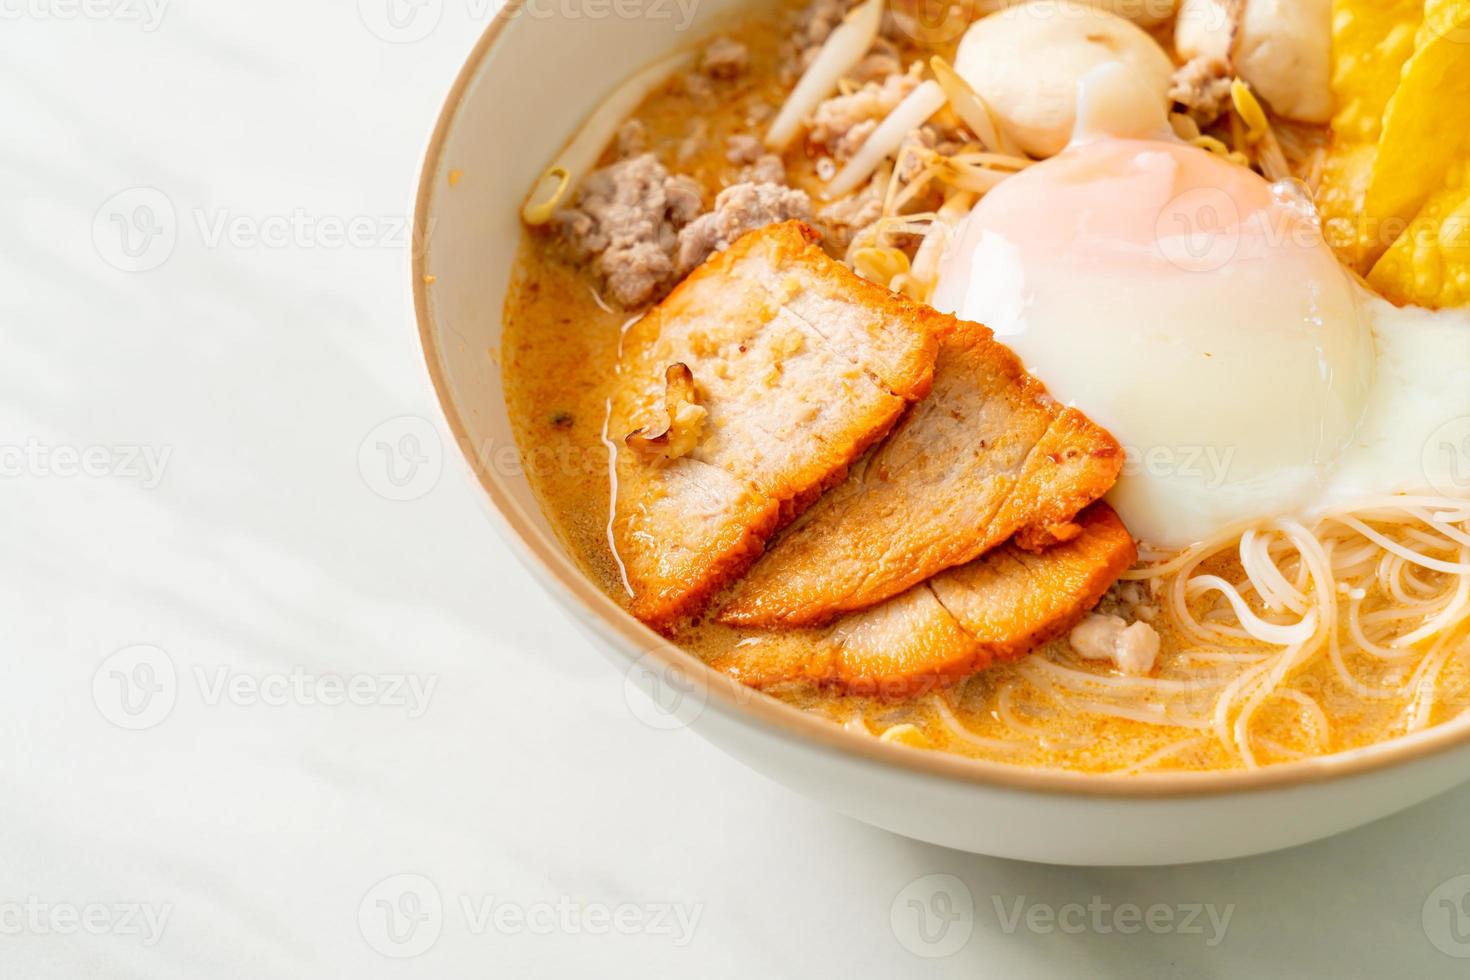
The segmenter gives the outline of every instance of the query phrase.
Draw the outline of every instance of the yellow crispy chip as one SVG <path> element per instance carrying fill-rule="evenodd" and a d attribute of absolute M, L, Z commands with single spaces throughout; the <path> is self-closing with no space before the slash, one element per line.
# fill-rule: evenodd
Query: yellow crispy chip
<path fill-rule="evenodd" d="M 1417 44 L 1421 46 L 1432 38 L 1442 36 L 1455 43 L 1470 43 L 1470 28 L 1467 28 L 1465 17 L 1466 0 L 1425 0 L 1423 20 L 1417 38 Z"/>
<path fill-rule="evenodd" d="M 1374 234 L 1363 214 L 1363 205 L 1377 155 L 1377 144 L 1335 142 L 1324 163 L 1317 201 L 1322 220 L 1324 237 L 1343 262 L 1353 268 L 1361 270 L 1371 249 Z"/>
<path fill-rule="evenodd" d="M 1383 114 L 1399 83 L 1402 67 L 1414 52 L 1416 35 L 1425 14 L 1424 0 L 1335 0 L 1333 7 L 1333 50 L 1332 89 L 1338 109 L 1332 120 L 1333 132 L 1338 139 L 1350 143 L 1376 141 L 1379 135 Z"/>
<path fill-rule="evenodd" d="M 1435 191 L 1443 186 L 1449 170 L 1466 153 L 1470 130 L 1470 0 L 1430 0 L 1415 52 L 1404 66 L 1400 83 L 1385 112 L 1377 157 L 1364 201 L 1364 218 L 1373 240 L 1366 256 L 1372 261 L 1387 248 Z"/>
<path fill-rule="evenodd" d="M 1333 143 L 1324 165 L 1318 202 L 1327 238 L 1344 262 L 1363 271 L 1376 236 L 1364 216 L 1365 197 L 1372 177 L 1383 114 L 1399 84 L 1402 67 L 1415 51 L 1415 38 L 1425 14 L 1424 0 L 1334 0 L 1332 89 L 1337 109 L 1332 121 Z"/>
<path fill-rule="evenodd" d="M 1374 266 L 1368 277 L 1369 283 L 1387 298 L 1400 305 L 1412 304 L 1434 308 L 1470 305 L 1470 163 L 1462 162 L 1452 168 L 1451 178 L 1446 187 L 1432 195 L 1406 230 Z"/>

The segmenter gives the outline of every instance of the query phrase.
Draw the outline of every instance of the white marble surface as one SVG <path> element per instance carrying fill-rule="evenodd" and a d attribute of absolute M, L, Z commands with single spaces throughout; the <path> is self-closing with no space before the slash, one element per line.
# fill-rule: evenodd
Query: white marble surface
<path fill-rule="evenodd" d="M 0 693 L 0 974 L 7 978 L 759 976 L 1462 976 L 1470 910 L 1440 906 L 1435 886 L 1470 870 L 1469 789 L 1352 835 L 1284 855 L 1212 866 L 1102 872 L 1036 867 L 952 853 L 892 837 L 827 813 L 728 760 L 690 734 L 645 728 L 626 707 L 621 679 L 561 620 L 496 537 L 458 466 L 433 481 L 434 436 L 420 440 L 428 476 L 398 495 L 366 437 L 389 419 L 438 419 L 414 341 L 402 233 L 422 142 L 449 81 L 486 19 L 472 0 L 444 0 L 440 22 L 417 43 L 387 43 L 367 28 L 353 0 L 173 0 L 156 23 L 129 18 L 148 7 L 119 0 L 0 1 L 0 306 L 6 335 L 0 375 L 4 675 Z M 954 955 L 929 961 L 902 918 L 939 872 L 960 878 L 975 911 L 943 938 Z M 1189 932 L 1124 934 L 1130 904 L 1231 909 L 1223 940 Z M 277 687 L 293 675 L 354 679 L 358 704 L 324 704 L 332 689 Z M 163 688 L 139 715 L 126 713 L 119 678 L 146 681 Z M 419 930 L 386 934 L 382 899 L 401 912 L 422 896 Z M 391 686 L 406 676 L 433 685 L 420 712 Z M 134 221 L 129 256 L 115 216 Z M 1048 907 L 1067 927 L 1045 927 Z"/>

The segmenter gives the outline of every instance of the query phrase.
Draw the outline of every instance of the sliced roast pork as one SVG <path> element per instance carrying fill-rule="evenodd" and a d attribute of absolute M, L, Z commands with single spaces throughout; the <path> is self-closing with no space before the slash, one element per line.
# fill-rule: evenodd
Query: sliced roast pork
<path fill-rule="evenodd" d="M 852 472 L 779 539 L 734 589 L 720 616 L 725 623 L 746 627 L 789 628 L 826 625 L 841 615 L 874 607 L 949 568 L 968 563 L 1014 537 L 1018 551 L 1039 549 L 1076 535 L 1075 514 L 1113 487 L 1125 458 L 1117 440 L 1078 411 L 1060 405 L 984 327 L 946 317 L 932 395 L 911 410 L 889 438 L 852 468 Z"/>
<path fill-rule="evenodd" d="M 1010 542 L 973 562 L 949 570 L 871 609 L 845 616 L 827 629 L 753 636 L 712 662 L 714 666 L 759 689 L 790 681 L 834 687 L 846 693 L 895 699 L 911 697 L 947 684 L 999 662 L 1015 660 L 1073 628 L 1136 559 L 1135 543 L 1119 518 L 1105 503 L 1097 502 L 1077 517 L 1078 534 L 1037 553 Z"/>
<path fill-rule="evenodd" d="M 628 331 L 624 339 L 607 432 L 616 449 L 616 487 L 611 535 L 626 572 L 634 614 L 663 629 L 701 608 L 710 595 L 744 572 L 759 555 L 769 537 L 843 477 L 850 463 L 889 432 L 908 406 L 926 396 L 932 384 L 938 329 L 945 318 L 861 279 L 816 247 L 816 233 L 796 221 L 752 232 L 704 264 Z"/>

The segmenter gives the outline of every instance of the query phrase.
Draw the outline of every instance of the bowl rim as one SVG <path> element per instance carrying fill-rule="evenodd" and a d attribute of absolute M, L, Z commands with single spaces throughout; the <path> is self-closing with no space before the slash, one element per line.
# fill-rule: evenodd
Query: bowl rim
<path fill-rule="evenodd" d="M 1092 774 L 1007 764 L 883 742 L 872 736 L 853 732 L 748 687 L 709 666 L 642 624 L 595 585 L 553 538 L 540 530 L 501 482 L 503 478 L 482 462 L 448 386 L 429 304 L 431 238 L 428 231 L 445 147 L 466 95 L 527 0 L 508 0 L 483 31 L 446 94 L 425 152 L 415 198 L 412 232 L 411 267 L 414 309 L 422 353 L 438 404 L 463 458 L 488 497 L 494 514 L 520 545 L 521 559 L 532 563 L 545 584 L 554 583 L 568 599 L 591 614 L 590 623 L 630 664 L 648 655 L 663 665 L 687 672 L 720 711 L 772 733 L 847 756 L 850 760 L 981 788 L 1084 798 L 1145 799 L 1184 799 L 1281 790 L 1357 777 L 1424 760 L 1470 743 L 1470 718 L 1451 720 L 1423 731 L 1340 753 L 1256 769 L 1190 773 Z"/>

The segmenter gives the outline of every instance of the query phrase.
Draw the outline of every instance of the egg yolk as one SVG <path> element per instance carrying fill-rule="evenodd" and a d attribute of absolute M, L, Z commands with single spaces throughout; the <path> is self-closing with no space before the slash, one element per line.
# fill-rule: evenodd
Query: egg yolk
<path fill-rule="evenodd" d="M 1012 178 L 985 196 L 959 230 L 943 261 L 934 306 L 989 326 L 1059 398 L 1111 430 L 1129 453 L 1124 473 L 1110 498 L 1137 538 L 1161 547 L 1182 547 L 1238 524 L 1300 510 L 1318 495 L 1361 421 L 1373 379 L 1373 342 L 1353 283 L 1323 241 L 1310 207 L 1288 184 L 1273 185 L 1244 168 L 1182 143 L 1108 138 L 1085 142 Z"/>

